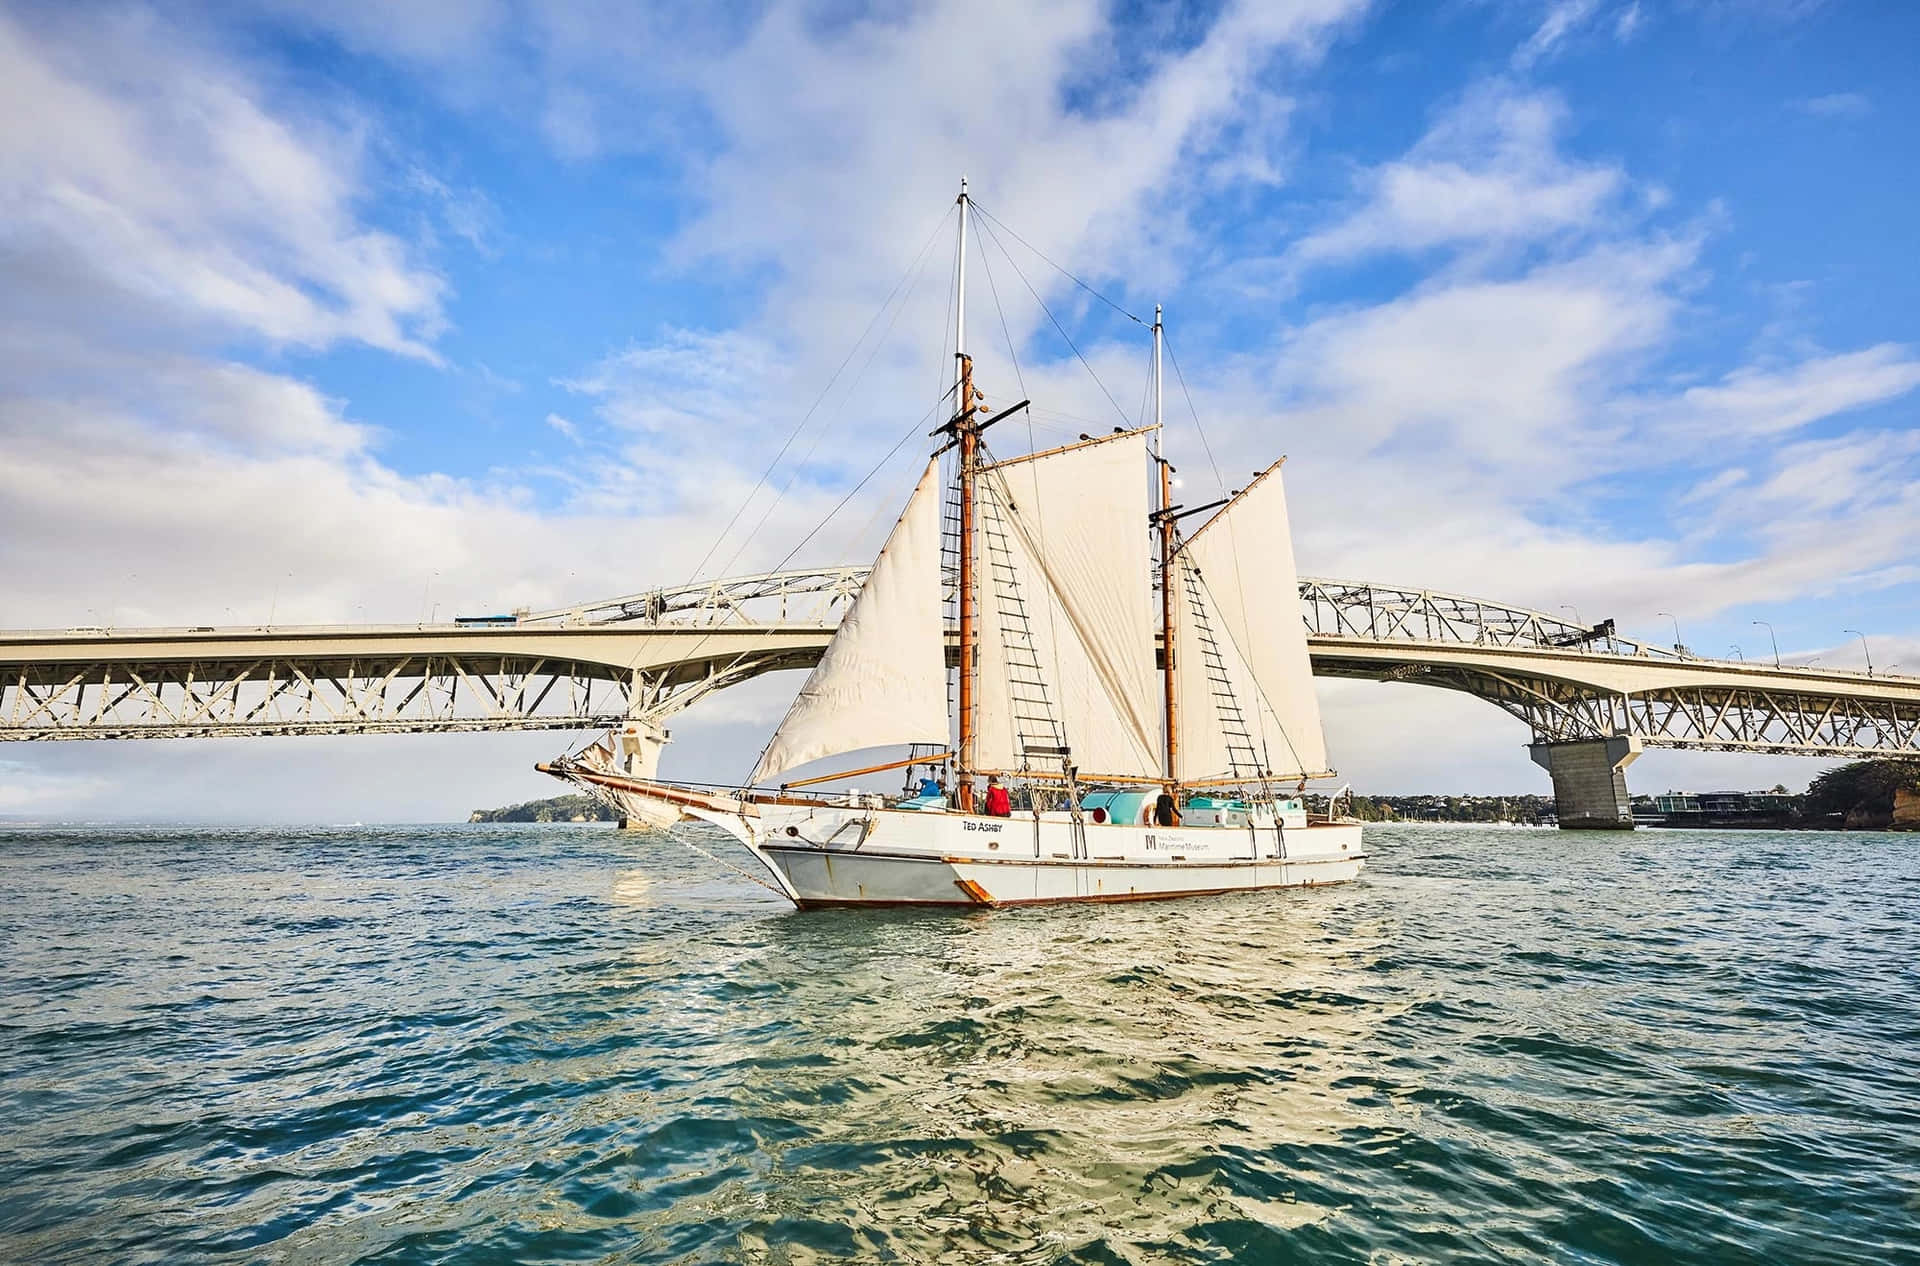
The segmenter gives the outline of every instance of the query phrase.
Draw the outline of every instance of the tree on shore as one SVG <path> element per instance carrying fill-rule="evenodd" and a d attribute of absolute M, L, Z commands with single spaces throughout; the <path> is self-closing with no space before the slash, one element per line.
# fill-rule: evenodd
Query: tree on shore
<path fill-rule="evenodd" d="M 1853 762 L 1822 773 L 1810 782 L 1804 810 L 1810 819 L 1838 816 L 1848 825 L 1883 826 L 1892 820 L 1896 789 L 1920 787 L 1920 759 L 1883 759 Z"/>

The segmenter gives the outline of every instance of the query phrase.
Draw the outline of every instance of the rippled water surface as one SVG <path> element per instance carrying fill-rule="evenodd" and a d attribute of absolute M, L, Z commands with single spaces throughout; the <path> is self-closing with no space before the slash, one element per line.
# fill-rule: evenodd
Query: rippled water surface
<path fill-rule="evenodd" d="M 801 913 L 673 843 L 586 827 L 488 827 L 299 831 L 0 830 L 0 1260 L 31 1262 L 1134 1262 L 1191 1261 L 1920 1262 L 1920 837 L 1642 832 L 1625 839 L 1514 830 L 1370 830 L 1370 873 L 1345 888 L 1164 903 L 975 913 Z"/>

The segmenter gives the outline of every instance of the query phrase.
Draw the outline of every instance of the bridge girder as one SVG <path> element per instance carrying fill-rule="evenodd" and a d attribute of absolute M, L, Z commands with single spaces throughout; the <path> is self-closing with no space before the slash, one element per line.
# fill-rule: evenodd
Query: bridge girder
<path fill-rule="evenodd" d="M 489 654 L 311 660 L 296 658 L 159 662 L 103 660 L 15 670 L 0 686 L 0 739 L 31 740 L 294 736 L 298 735 L 595 729 L 637 721 L 658 724 L 702 698 L 765 672 L 809 666 L 818 653 L 777 652 L 704 658 L 655 670 L 626 670 L 604 663 Z"/>
<path fill-rule="evenodd" d="M 865 568 L 824 568 L 703 582 L 521 617 L 513 626 L 301 629 L 74 630 L 0 636 L 0 740 L 34 740 L 607 728 L 638 721 L 655 727 L 701 698 L 766 672 L 811 666 L 866 574 Z M 1527 724 L 1536 743 L 1632 735 L 1650 746 L 1840 757 L 1920 753 L 1920 679 L 1878 679 L 1840 670 L 1780 670 L 1696 658 L 1522 608 L 1436 591 L 1307 578 L 1299 582 L 1315 673 L 1439 686 L 1482 697 Z"/>
<path fill-rule="evenodd" d="M 1415 664 L 1390 673 L 1342 671 L 1316 658 L 1316 673 L 1408 682 L 1455 690 L 1489 702 L 1528 725 L 1534 743 L 1565 743 L 1617 737 L 1635 737 L 1644 747 L 1743 753 L 1849 758 L 1920 754 L 1920 704 L 1775 689 L 1686 687 L 1629 692 L 1604 692 L 1557 678 L 1479 669 Z"/>

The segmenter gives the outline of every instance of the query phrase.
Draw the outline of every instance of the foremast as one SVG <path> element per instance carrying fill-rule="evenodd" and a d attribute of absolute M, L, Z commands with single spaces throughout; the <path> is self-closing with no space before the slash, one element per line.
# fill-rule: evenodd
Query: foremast
<path fill-rule="evenodd" d="M 975 581 L 975 487 L 979 452 L 978 393 L 973 384 L 971 359 L 966 350 L 965 264 L 970 201 L 964 175 L 958 197 L 958 242 L 955 294 L 956 411 L 949 425 L 957 447 L 957 469 L 959 489 L 958 596 L 958 738 L 955 767 L 957 809 L 968 814 L 974 811 L 975 724 L 976 720 L 975 681 L 978 666 Z"/>

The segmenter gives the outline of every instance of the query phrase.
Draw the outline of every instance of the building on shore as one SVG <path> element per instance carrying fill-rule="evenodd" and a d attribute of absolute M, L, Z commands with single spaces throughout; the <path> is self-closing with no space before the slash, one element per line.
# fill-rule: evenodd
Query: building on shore
<path fill-rule="evenodd" d="M 1776 789 L 1771 791 L 1725 791 L 1703 792 L 1669 791 L 1653 798 L 1655 814 L 1646 819 L 1647 824 L 1677 827 L 1718 826 L 1782 826 L 1796 823 L 1804 798 Z"/>

